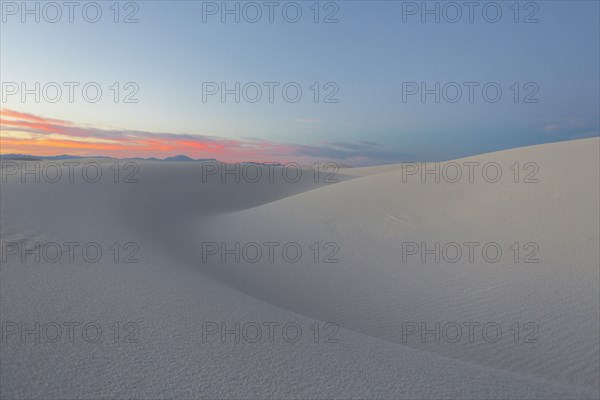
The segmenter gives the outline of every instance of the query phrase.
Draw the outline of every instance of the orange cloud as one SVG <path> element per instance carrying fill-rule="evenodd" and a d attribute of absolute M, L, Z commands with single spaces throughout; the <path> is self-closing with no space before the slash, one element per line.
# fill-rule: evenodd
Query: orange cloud
<path fill-rule="evenodd" d="M 241 142 L 202 136 L 132 131 L 112 131 L 100 129 L 79 127 L 67 121 L 41 117 L 36 115 L 10 110 L 2 109 L 0 113 L 0 144 L 4 154 L 9 148 L 11 152 L 26 153 L 34 153 L 38 155 L 48 155 L 68 151 L 72 154 L 81 155 L 103 155 L 123 157 L 166 156 L 183 153 L 197 157 L 209 157 L 226 154 L 229 149 L 234 154 L 236 148 L 240 147 Z"/>
<path fill-rule="evenodd" d="M 18 153 L 44 156 L 68 153 L 72 155 L 85 156 L 110 156 L 118 158 L 143 157 L 154 157 L 161 158 L 181 154 L 194 158 L 216 158 L 222 161 L 232 162 L 239 161 L 269 161 L 288 162 L 292 161 L 308 163 L 316 161 L 329 161 L 342 160 L 346 162 L 357 160 L 362 164 L 375 164 L 385 162 L 399 162 L 404 154 L 383 149 L 379 145 L 368 142 L 351 143 L 333 142 L 325 142 L 318 146 L 282 143 L 257 139 L 237 140 L 201 135 L 163 133 L 129 130 L 111 130 L 78 126 L 71 122 L 43 117 L 18 111 L 3 109 L 0 113 L 0 151 L 5 154 L 10 153 Z"/>

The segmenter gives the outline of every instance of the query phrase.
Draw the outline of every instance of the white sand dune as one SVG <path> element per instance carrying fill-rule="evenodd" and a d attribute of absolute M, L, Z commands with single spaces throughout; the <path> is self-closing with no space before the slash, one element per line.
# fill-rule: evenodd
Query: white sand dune
<path fill-rule="evenodd" d="M 2 186 L 0 207 L 2 242 L 95 241 L 104 245 L 134 241 L 139 245 L 138 264 L 115 263 L 109 255 L 97 263 L 36 263 L 29 257 L 24 263 L 12 256 L 0 266 L 1 322 L 96 321 L 107 326 L 114 321 L 134 321 L 139 325 L 138 343 L 86 343 L 25 343 L 11 336 L 1 344 L 1 398 L 574 398 L 599 398 L 599 292 L 599 140 L 595 138 L 515 149 L 472 157 L 457 162 L 498 162 L 506 178 L 491 184 L 479 177 L 473 181 L 421 183 L 417 175 L 406 176 L 406 165 L 344 170 L 337 185 L 315 184 L 311 171 L 299 182 L 221 183 L 214 177 L 203 184 L 198 163 L 139 162 L 138 184 L 114 184 L 109 178 L 98 183 L 19 183 L 13 176 Z M 295 343 L 279 340 L 254 343 L 202 339 L 203 323 L 269 322 L 296 322 L 304 329 L 302 339 Z M 494 242 L 502 248 L 503 256 L 494 264 L 476 256 L 475 261 L 434 262 L 432 255 L 423 262 L 417 254 L 402 260 L 402 243 Z M 257 263 L 205 254 L 203 242 L 229 245 L 272 242 L 296 243 L 304 252 L 295 264 L 279 257 L 272 263 L 264 255 Z M 449 324 L 480 323 L 474 342 L 469 341 L 466 329 L 458 343 L 413 335 L 402 337 L 409 327 L 433 326 Z M 314 342 L 310 328 L 314 323 L 323 328 L 328 321 L 339 325 L 338 343 Z M 495 344 L 481 339 L 481 326 L 491 322 L 502 328 L 502 335 Z M 536 163 L 538 183 L 522 183 L 527 162 Z M 536 243 L 538 263 L 524 263 L 525 243 Z M 332 248 L 321 248 L 328 243 L 339 247 L 333 256 L 338 263 L 323 263 Z M 522 171 L 516 184 L 509 167 L 518 161 Z M 316 263 L 310 246 L 316 241 L 321 249 Z M 514 261 L 511 245 L 519 242 L 519 262 Z M 519 336 L 515 344 L 514 323 L 519 323 Z M 536 338 L 538 343 L 524 343 L 526 338 Z"/>

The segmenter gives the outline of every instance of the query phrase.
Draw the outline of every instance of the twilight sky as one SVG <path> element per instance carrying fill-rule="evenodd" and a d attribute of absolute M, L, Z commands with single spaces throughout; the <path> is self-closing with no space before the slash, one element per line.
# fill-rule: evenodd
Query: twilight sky
<path fill-rule="evenodd" d="M 195 158 L 214 157 L 224 161 L 337 161 L 359 166 L 418 160 L 442 160 L 518 146 L 599 135 L 600 10 L 598 1 L 476 2 L 337 1 L 255 2 L 153 1 L 125 2 L 77 2 L 70 23 L 69 8 L 59 1 L 50 6 L 36 2 L 25 3 L 29 10 L 39 9 L 39 23 L 34 13 L 24 13 L 22 2 L 1 2 L 1 153 L 60 154 L 160 157 L 185 154 Z M 222 8 L 239 9 L 239 24 L 234 13 L 224 14 Z M 439 23 L 435 14 L 422 11 L 439 9 Z M 94 103 L 97 87 L 102 93 Z M 124 23 L 128 17 L 139 22 Z M 222 98 L 222 88 L 230 91 Z"/>

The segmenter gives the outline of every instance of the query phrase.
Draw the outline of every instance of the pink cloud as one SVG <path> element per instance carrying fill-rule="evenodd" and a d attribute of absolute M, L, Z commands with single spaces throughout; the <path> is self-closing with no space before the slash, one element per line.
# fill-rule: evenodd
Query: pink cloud
<path fill-rule="evenodd" d="M 3 132 L 0 142 L 3 153 L 22 153 L 42 156 L 66 153 L 83 156 L 110 156 L 119 158 L 140 157 L 155 157 L 162 158 L 179 154 L 184 154 L 193 158 L 216 158 L 222 161 L 291 162 L 310 163 L 316 161 L 331 161 L 342 160 L 347 163 L 356 160 L 363 164 L 375 164 L 385 162 L 399 162 L 403 154 L 386 150 L 374 143 L 361 142 L 355 143 L 333 142 L 322 143 L 316 146 L 285 143 L 261 139 L 252 139 L 240 140 L 201 135 L 163 133 L 129 130 L 111 130 L 78 126 L 69 121 L 47 118 L 27 113 L 4 109 L 0 111 L 0 128 Z"/>

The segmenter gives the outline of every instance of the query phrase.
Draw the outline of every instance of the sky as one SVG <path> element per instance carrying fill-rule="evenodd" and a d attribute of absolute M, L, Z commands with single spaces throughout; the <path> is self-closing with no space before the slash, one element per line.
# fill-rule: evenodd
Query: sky
<path fill-rule="evenodd" d="M 2 84 L 0 118 L 0 152 L 42 155 L 64 154 L 162 158 L 183 153 L 194 158 L 215 158 L 225 161 L 332 161 L 358 166 L 401 162 L 444 160 L 520 146 L 598 136 L 600 115 L 600 9 L 598 1 L 503 1 L 491 2 L 323 1 L 264 2 L 122 1 L 75 2 L 71 9 L 62 2 L 1 2 L 0 73 Z"/>

